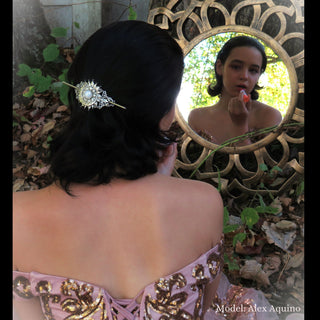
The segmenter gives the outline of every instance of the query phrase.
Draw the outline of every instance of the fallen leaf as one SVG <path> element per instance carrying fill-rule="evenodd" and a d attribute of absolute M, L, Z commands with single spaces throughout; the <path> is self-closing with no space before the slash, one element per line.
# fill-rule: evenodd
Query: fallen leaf
<path fill-rule="evenodd" d="M 13 192 L 16 192 L 24 185 L 25 179 L 16 179 L 13 185 Z"/>
<path fill-rule="evenodd" d="M 291 268 L 296 268 L 300 266 L 303 263 L 304 259 L 304 252 L 299 252 L 301 253 L 296 254 L 293 256 L 292 256 L 287 253 L 284 257 L 284 260 L 287 261 L 289 255 L 289 259 L 286 265 L 285 270 L 289 270 Z"/>
<path fill-rule="evenodd" d="M 287 207 L 291 204 L 292 200 L 292 198 L 286 197 L 279 197 L 279 199 L 281 203 L 283 206 Z"/>
<path fill-rule="evenodd" d="M 31 134 L 29 133 L 25 133 L 20 136 L 20 141 L 23 143 L 29 142 L 31 139 Z"/>
<path fill-rule="evenodd" d="M 279 198 L 280 197 L 276 197 L 270 205 L 270 207 L 275 208 L 278 210 L 275 214 L 274 212 L 275 215 L 280 213 L 280 211 L 281 213 L 283 209 L 281 203 L 281 202 Z"/>
<path fill-rule="evenodd" d="M 55 120 L 51 120 L 45 124 L 42 129 L 42 134 L 44 134 L 48 132 L 53 129 L 56 123 L 56 121 Z"/>
<path fill-rule="evenodd" d="M 296 230 L 292 231 L 285 232 L 282 230 L 278 229 L 274 223 L 269 224 L 266 220 L 262 226 L 262 230 L 265 231 L 267 238 L 268 243 L 273 243 L 277 246 L 286 251 L 291 245 L 296 237 Z"/>
<path fill-rule="evenodd" d="M 265 258 L 265 263 L 263 267 L 263 271 L 265 271 L 268 276 L 276 272 L 278 272 L 281 264 L 281 260 L 279 256 L 280 255 L 273 254 L 271 254 Z"/>
<path fill-rule="evenodd" d="M 267 274 L 262 270 L 261 265 L 255 260 L 245 260 L 245 265 L 241 267 L 240 271 L 240 275 L 242 278 L 249 279 L 257 281 L 257 283 L 261 285 L 266 286 L 270 285 L 270 282 Z"/>
<path fill-rule="evenodd" d="M 33 127 L 28 124 L 24 124 L 23 127 L 23 129 L 25 132 L 29 132 L 32 128 Z"/>
<path fill-rule="evenodd" d="M 68 107 L 66 105 L 62 105 L 58 107 L 56 111 L 57 112 L 64 112 L 68 110 Z"/>
<path fill-rule="evenodd" d="M 33 107 L 42 109 L 43 108 L 45 107 L 45 99 L 43 99 L 35 98 L 33 103 Z"/>
<path fill-rule="evenodd" d="M 285 232 L 287 231 L 294 230 L 298 227 L 297 226 L 294 222 L 287 220 L 282 220 L 280 221 L 275 224 L 276 228 L 281 230 Z"/>

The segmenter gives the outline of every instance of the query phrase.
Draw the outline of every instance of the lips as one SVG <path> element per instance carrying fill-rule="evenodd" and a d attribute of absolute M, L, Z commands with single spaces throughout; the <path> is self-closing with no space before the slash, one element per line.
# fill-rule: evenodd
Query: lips
<path fill-rule="evenodd" d="M 241 85 L 237 85 L 236 87 L 239 92 L 242 90 L 246 91 L 247 87 L 248 86 L 244 85 L 240 84 Z"/>

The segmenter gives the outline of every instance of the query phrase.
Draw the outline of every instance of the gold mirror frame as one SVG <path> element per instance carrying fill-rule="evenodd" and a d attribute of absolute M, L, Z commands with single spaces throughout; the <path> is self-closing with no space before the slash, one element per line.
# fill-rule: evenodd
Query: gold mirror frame
<path fill-rule="evenodd" d="M 290 136 L 280 125 L 293 121 L 300 124 L 304 124 L 304 111 L 298 104 L 299 95 L 304 93 L 304 81 L 298 82 L 297 69 L 304 67 L 304 48 L 299 48 L 299 52 L 289 56 L 283 45 L 288 41 L 304 41 L 304 33 L 295 30 L 290 32 L 286 18 L 294 19 L 294 23 L 302 25 L 304 21 L 303 12 L 303 0 L 285 0 L 283 5 L 277 5 L 271 0 L 216 1 L 212 0 L 197 1 L 175 0 L 169 0 L 165 7 L 151 7 L 147 21 L 169 31 L 182 48 L 185 56 L 198 44 L 203 40 L 220 33 L 229 32 L 242 32 L 259 38 L 277 54 L 287 67 L 290 81 L 291 92 L 289 106 L 286 114 L 277 130 L 275 130 L 262 139 L 250 145 L 238 147 L 224 147 L 220 150 L 219 146 L 203 138 L 192 130 L 182 115 L 178 107 L 176 107 L 176 118 L 184 133 L 178 158 L 176 162 L 174 174 L 180 177 L 179 169 L 192 172 L 196 169 L 195 177 L 200 180 L 211 180 L 216 184 L 220 184 L 222 192 L 233 196 L 232 189 L 239 189 L 247 194 L 264 193 L 281 194 L 286 188 L 304 174 L 304 152 L 298 152 L 298 157 L 290 160 L 290 146 L 303 144 L 305 138 Z M 259 166 L 264 163 L 271 168 L 276 166 L 284 170 L 290 167 L 293 172 L 290 176 L 281 179 L 268 190 L 261 190 L 257 187 L 261 180 L 266 174 Z M 215 171 L 213 162 L 214 154 L 210 154 L 219 147 L 217 152 L 226 154 L 230 157 L 227 165 L 223 170 Z M 253 151 L 257 164 L 257 169 L 253 171 L 247 170 L 241 163 L 240 154 L 245 154 Z M 266 149 L 268 145 L 276 140 L 281 144 L 283 152 L 281 159 L 277 161 L 273 159 Z M 279 29 L 276 35 L 271 36 L 263 31 L 270 17 L 275 15 L 279 24 Z M 194 162 L 190 160 L 188 154 L 188 147 L 192 141 L 203 147 L 201 154 Z M 208 14 L 209 10 L 213 10 L 224 17 L 224 25 L 211 27 Z M 186 26 L 189 22 L 200 31 L 195 36 L 187 34 Z M 250 10 L 252 18 L 249 26 L 236 23 L 244 17 L 248 20 L 248 10 Z M 230 173 L 234 168 L 237 172 L 237 178 L 231 177 Z M 228 4 L 228 9 L 223 3 Z M 190 5 L 185 6 L 188 1 Z M 203 164 L 199 170 L 200 163 Z"/>

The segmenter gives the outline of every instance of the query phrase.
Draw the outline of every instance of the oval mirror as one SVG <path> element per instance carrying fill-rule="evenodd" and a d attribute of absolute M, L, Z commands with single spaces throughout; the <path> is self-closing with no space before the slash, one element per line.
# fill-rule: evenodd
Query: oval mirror
<path fill-rule="evenodd" d="M 223 145 L 211 136 L 207 131 L 203 130 L 195 132 L 189 124 L 188 120 L 190 112 L 195 109 L 213 106 L 220 100 L 219 96 L 211 97 L 208 92 L 208 86 L 216 84 L 215 73 L 215 64 L 218 52 L 227 41 L 232 38 L 241 35 L 248 36 L 257 40 L 264 46 L 267 59 L 267 66 L 265 71 L 261 74 L 257 83 L 262 89 L 258 90 L 259 96 L 258 101 L 279 111 L 282 119 L 280 125 L 291 119 L 294 109 L 297 96 L 297 80 L 295 70 L 290 58 L 284 49 L 272 38 L 265 34 L 256 31 L 254 35 L 251 28 L 250 33 L 233 31 L 227 31 L 223 30 L 214 34 L 203 34 L 201 38 L 196 44 L 191 42 L 185 50 L 185 67 L 181 90 L 177 100 L 177 116 L 184 128 L 193 139 L 200 144 L 208 148 L 213 149 Z M 236 143 L 228 144 L 220 150 L 223 152 L 232 153 L 243 153 L 255 150 L 272 142 L 279 135 L 276 128 L 271 129 L 270 127 L 265 129 L 265 134 L 259 130 L 256 137 L 252 136 L 250 144 L 242 146 L 237 146 Z"/>

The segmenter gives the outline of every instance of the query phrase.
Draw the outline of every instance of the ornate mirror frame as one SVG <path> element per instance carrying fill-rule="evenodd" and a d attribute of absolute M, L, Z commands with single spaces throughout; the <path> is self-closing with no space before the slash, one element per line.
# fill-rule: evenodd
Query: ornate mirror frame
<path fill-rule="evenodd" d="M 279 126 L 262 139 L 249 145 L 240 147 L 227 146 L 221 147 L 203 138 L 192 130 L 176 106 L 176 118 L 180 127 L 184 131 L 176 164 L 174 175 L 181 177 L 189 177 L 186 172 L 200 180 L 205 180 L 220 186 L 222 192 L 237 198 L 233 191 L 240 190 L 241 195 L 259 193 L 281 194 L 285 190 L 295 181 L 303 176 L 304 170 L 304 153 L 302 149 L 304 141 L 303 133 L 304 113 L 304 18 L 303 14 L 304 4 L 303 0 L 206 0 L 202 1 L 192 0 L 174 0 L 160 1 L 154 0 L 151 4 L 148 18 L 148 22 L 156 25 L 166 30 L 172 35 L 182 48 L 185 56 L 198 44 L 203 40 L 220 33 L 229 32 L 239 32 L 254 36 L 260 39 L 275 52 L 287 67 L 290 81 L 291 94 L 288 110 Z M 241 161 L 241 155 L 253 153 L 256 163 L 255 169 L 245 167 Z M 280 159 L 274 159 L 266 148 L 276 141 L 282 149 Z M 227 164 L 222 170 L 216 168 L 214 156 L 223 154 L 228 157 Z M 190 150 L 198 149 L 198 157 L 190 156 Z M 296 130 L 290 129 L 286 124 L 296 124 Z M 277 168 L 272 173 L 277 173 L 270 178 L 271 168 Z M 264 184 L 261 189 L 261 181 L 269 181 L 269 185 Z"/>

